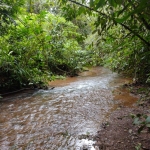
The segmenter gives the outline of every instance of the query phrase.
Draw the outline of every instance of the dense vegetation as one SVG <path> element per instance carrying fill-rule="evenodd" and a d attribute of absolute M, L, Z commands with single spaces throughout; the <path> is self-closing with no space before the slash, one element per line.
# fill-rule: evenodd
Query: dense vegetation
<path fill-rule="evenodd" d="M 67 15 L 69 14 L 70 18 L 72 18 L 82 14 L 91 16 L 93 24 L 93 31 L 94 35 L 89 38 L 94 39 L 91 44 L 94 45 L 94 49 L 99 55 L 102 59 L 104 64 L 106 64 L 114 70 L 117 71 L 126 73 L 133 76 L 136 81 L 145 82 L 149 82 L 150 80 L 150 32 L 149 33 L 150 27 L 150 2 L 147 0 L 126 0 L 128 1 L 120 0 L 90 0 L 88 4 L 86 0 L 72 1 L 74 0 L 65 1 L 67 0 L 61 0 L 61 3 L 63 3 L 64 9 Z"/>
<path fill-rule="evenodd" d="M 0 89 L 7 90 L 11 90 L 25 87 L 38 86 L 45 83 L 49 80 L 53 80 L 58 75 L 68 75 L 72 76 L 77 74 L 84 66 L 93 65 L 105 65 L 116 71 L 128 74 L 133 77 L 135 81 L 137 81 L 149 83 L 150 81 L 150 26 L 150 2 L 147 0 L 89 0 L 91 1 L 81 0 L 76 1 L 70 0 L 64 0 L 54 1 L 48 0 L 43 2 L 31 0 L 27 1 L 21 0 L 12 1 L 6 0 L 1 0 L 0 3 Z"/>
<path fill-rule="evenodd" d="M 82 47 L 82 43 L 84 36 L 77 31 L 78 27 L 71 22 L 65 20 L 65 18 L 61 17 L 50 12 L 41 10 L 37 14 L 32 12 L 32 13 L 26 11 L 26 10 L 23 6 L 19 9 L 21 13 L 16 15 L 13 19 L 6 10 L 10 7 L 3 3 L 2 7 L 1 16 L 1 26 L 2 30 L 0 40 L 0 79 L 1 77 L 0 85 L 0 89 L 10 90 L 25 87 L 37 86 L 41 86 L 41 84 L 46 84 L 46 81 L 51 80 L 55 78 L 57 74 L 74 75 L 82 68 L 83 62 L 83 56 L 86 54 Z M 9 14 L 5 15 L 6 11 Z"/>

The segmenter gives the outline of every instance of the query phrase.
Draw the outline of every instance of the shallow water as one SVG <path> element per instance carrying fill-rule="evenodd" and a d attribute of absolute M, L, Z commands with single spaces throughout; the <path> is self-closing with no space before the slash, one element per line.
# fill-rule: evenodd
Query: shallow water
<path fill-rule="evenodd" d="M 102 122 L 106 121 L 108 114 L 114 107 L 115 109 L 118 102 L 117 100 L 122 100 L 124 104 L 131 105 L 138 99 L 130 95 L 128 91 L 123 90 L 114 95 L 112 91 L 118 91 L 117 87 L 126 83 L 130 83 L 130 79 L 120 77 L 115 73 L 113 73 L 109 70 L 104 68 L 96 67 L 82 73 L 78 77 L 68 78 L 64 80 L 59 80 L 48 83 L 56 88 L 52 90 L 39 90 L 33 94 L 23 93 L 7 97 L 0 104 L 0 150 L 10 150 L 8 149 L 27 150 L 74 150 L 79 139 L 78 139 L 80 135 L 89 135 L 96 134 L 96 131 L 98 131 Z"/>

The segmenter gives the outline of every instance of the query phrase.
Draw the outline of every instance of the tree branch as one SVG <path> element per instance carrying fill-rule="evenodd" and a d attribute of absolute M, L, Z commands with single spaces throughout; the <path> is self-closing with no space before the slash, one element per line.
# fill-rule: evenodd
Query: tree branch
<path fill-rule="evenodd" d="M 68 0 L 71 2 L 78 5 L 86 8 L 99 14 L 104 16 L 105 17 L 112 20 L 114 23 L 117 23 L 115 20 L 114 18 L 111 18 L 107 15 L 101 12 L 89 7 L 90 6 L 87 6 L 73 0 Z M 142 36 L 141 36 L 136 32 L 130 28 L 126 25 L 122 23 L 118 23 L 119 24 L 125 28 L 125 29 L 129 31 L 136 36 L 147 45 L 150 46 L 150 43 L 148 42 L 144 39 L 143 38 Z"/>
<path fill-rule="evenodd" d="M 148 23 L 144 18 L 140 16 L 141 17 L 141 21 L 142 21 L 146 28 L 146 29 L 150 30 L 150 24 L 148 24 Z"/>
<path fill-rule="evenodd" d="M 136 36 L 147 45 L 150 46 L 150 43 L 148 42 L 144 39 L 142 38 L 144 37 L 142 37 L 137 33 L 124 24 L 122 23 L 119 24 L 122 26 Z"/>

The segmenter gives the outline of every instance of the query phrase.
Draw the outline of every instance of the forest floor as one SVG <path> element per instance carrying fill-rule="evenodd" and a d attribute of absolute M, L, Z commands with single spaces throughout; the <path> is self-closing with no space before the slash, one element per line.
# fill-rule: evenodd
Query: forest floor
<path fill-rule="evenodd" d="M 144 127 L 142 131 L 139 134 L 138 131 L 142 125 L 135 125 L 133 124 L 134 120 L 132 116 L 139 114 L 145 114 L 150 117 L 150 87 L 146 87 L 137 85 L 132 86 L 132 91 L 131 89 L 132 94 L 133 94 L 139 97 L 139 98 L 138 102 L 131 107 L 127 107 L 121 104 L 119 104 L 117 109 L 111 113 L 111 114 L 108 119 L 108 122 L 106 122 L 102 123 L 101 128 L 97 133 L 97 135 L 93 139 L 97 141 L 96 144 L 100 149 L 101 150 L 150 150 L 150 131 L 148 127 Z"/>

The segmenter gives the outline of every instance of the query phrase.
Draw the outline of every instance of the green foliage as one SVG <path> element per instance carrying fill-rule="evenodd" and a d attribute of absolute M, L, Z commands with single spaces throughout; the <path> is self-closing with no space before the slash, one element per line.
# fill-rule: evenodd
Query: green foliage
<path fill-rule="evenodd" d="M 142 148 L 142 144 L 141 143 L 137 143 L 139 144 L 135 146 L 135 149 L 137 150 L 141 150 Z"/>
<path fill-rule="evenodd" d="M 59 12 L 59 8 L 57 4 L 57 0 L 43 0 L 45 1 L 37 0 L 29 0 L 26 2 L 26 6 L 27 12 L 32 13 L 38 14 L 42 11 L 50 11 L 51 13 L 58 14 Z"/>
<path fill-rule="evenodd" d="M 131 75 L 138 81 L 150 83 L 150 51 L 150 32 L 149 34 L 150 26 L 150 18 L 149 9 L 150 3 L 146 0 L 131 1 L 111 0 L 93 0 L 87 1 L 83 0 L 73 1 L 59 0 L 62 9 L 57 5 L 55 5 L 57 1 L 45 0 L 47 1 L 40 1 L 30 0 L 26 2 L 24 0 L 18 1 L 19 0 L 14 1 L 2 0 L 0 7 L 0 21 L 1 35 L 4 36 L 0 38 L 0 65 L 1 87 L 8 87 L 15 83 L 18 88 L 23 86 L 42 83 L 53 78 L 53 74 L 75 75 L 78 71 L 82 69 L 82 66 L 94 65 L 107 65 L 113 70 Z M 90 34 L 93 28 L 93 35 L 89 35 L 86 41 L 82 42 L 88 34 Z M 49 13 L 50 10 L 53 14 L 61 14 L 63 17 Z M 73 22 L 65 21 L 67 20 L 71 20 Z"/>
<path fill-rule="evenodd" d="M 132 37 L 132 35 L 128 32 L 123 30 L 121 26 L 117 26 L 117 27 L 112 28 L 106 33 L 108 34 L 104 36 L 99 39 L 96 44 L 97 44 L 99 49 L 100 49 L 103 59 L 104 64 L 105 64 L 115 71 L 120 72 L 122 72 L 132 76 L 137 80 L 135 81 L 144 82 L 148 82 L 149 75 L 150 69 L 149 70 L 150 60 L 149 62 L 150 58 L 149 47 L 148 48 L 145 44 L 144 46 L 141 41 L 136 37 Z"/>
<path fill-rule="evenodd" d="M 92 19 L 94 31 L 94 38 L 90 44 L 94 46 L 94 51 L 96 51 L 103 61 L 103 63 L 110 67 L 114 70 L 120 72 L 127 73 L 135 78 L 136 81 L 145 82 L 150 83 L 150 71 L 149 67 L 150 63 L 150 42 L 149 44 L 150 38 L 150 16 L 149 12 L 150 8 L 150 3 L 146 0 L 131 1 L 113 0 L 91 0 L 88 2 L 84 0 L 73 1 L 71 0 L 67 1 L 63 0 L 60 0 L 67 18 L 71 19 L 79 15 L 84 14 L 92 16 L 95 19 Z"/>
<path fill-rule="evenodd" d="M 131 117 L 134 119 L 133 124 L 138 125 L 140 126 L 138 130 L 138 134 L 139 133 L 146 127 L 150 130 L 150 116 L 146 115 L 138 114 L 137 115 L 131 114 Z"/>
<path fill-rule="evenodd" d="M 2 36 L 2 35 L 7 33 L 7 32 L 11 26 L 10 24 L 12 24 L 16 25 L 15 18 L 17 14 L 17 12 L 18 14 L 20 10 L 20 6 L 24 5 L 25 0 L 24 2 L 24 0 L 11 0 L 13 1 L 7 0 L 0 0 L 0 36 Z"/>
<path fill-rule="evenodd" d="M 78 27 L 73 25 L 73 23 L 69 22 L 65 22 L 67 21 L 63 18 L 59 17 L 54 17 L 56 16 L 50 17 L 51 16 L 47 17 L 47 20 L 49 23 L 45 25 L 45 29 L 50 32 L 48 33 L 53 36 L 52 37 L 50 44 L 52 45 L 51 51 L 51 55 L 49 58 L 49 66 L 52 71 L 56 73 L 64 71 L 63 72 L 66 74 L 75 75 L 77 70 L 79 70 L 79 65 L 81 56 L 79 54 L 82 49 L 79 45 L 78 42 L 79 42 L 83 39 L 81 35 L 77 32 Z M 52 23 L 50 26 L 50 21 Z"/>
<path fill-rule="evenodd" d="M 14 89 L 24 87 L 24 86 L 39 85 L 42 83 L 46 83 L 47 80 L 53 80 L 53 73 L 60 74 L 64 74 L 75 75 L 78 70 L 80 69 L 79 65 L 81 56 L 79 54 L 82 49 L 79 45 L 78 41 L 82 40 L 81 35 L 77 33 L 77 26 L 74 26 L 71 22 L 67 22 L 63 17 L 55 16 L 49 13 L 43 11 L 39 14 L 32 14 L 20 15 L 21 21 L 16 20 L 18 26 L 14 27 L 10 30 L 9 30 L 8 34 L 0 38 L 0 75 L 2 79 L 0 83 L 0 88 L 5 88 L 9 89 L 13 86 Z"/>

